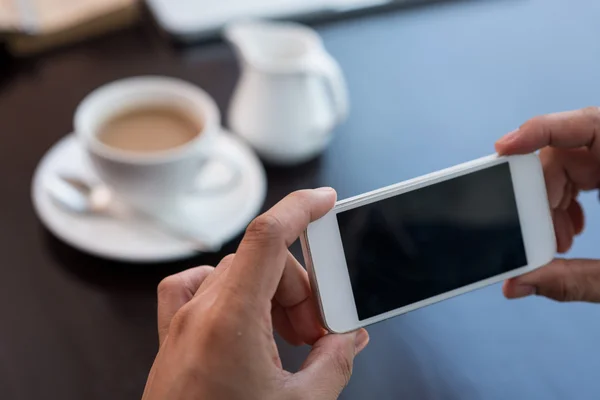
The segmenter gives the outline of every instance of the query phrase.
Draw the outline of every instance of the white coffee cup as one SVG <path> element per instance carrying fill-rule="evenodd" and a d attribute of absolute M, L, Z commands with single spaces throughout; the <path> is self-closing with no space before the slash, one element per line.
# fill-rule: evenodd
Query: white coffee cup
<path fill-rule="evenodd" d="M 107 84 L 95 90 L 86 97 L 77 108 L 74 118 L 75 132 L 87 152 L 98 175 L 122 200 L 148 212 L 163 213 L 174 207 L 181 196 L 193 190 L 201 169 L 208 165 L 208 161 L 217 159 L 233 170 L 226 182 L 219 182 L 217 190 L 227 190 L 234 185 L 239 172 L 234 160 L 214 146 L 216 136 L 221 134 L 220 117 L 219 111 L 213 99 L 200 88 L 190 83 L 174 78 L 155 76 L 144 76 L 124 79 Z M 202 122 L 201 132 L 190 141 L 181 146 L 166 150 L 153 152 L 132 152 L 108 146 L 99 140 L 98 135 L 101 127 L 114 116 L 130 110 L 162 106 L 178 109 Z"/>

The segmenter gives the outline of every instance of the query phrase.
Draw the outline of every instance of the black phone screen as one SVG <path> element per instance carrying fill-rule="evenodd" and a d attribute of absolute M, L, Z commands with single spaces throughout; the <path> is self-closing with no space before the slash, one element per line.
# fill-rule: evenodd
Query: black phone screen
<path fill-rule="evenodd" d="M 363 320 L 526 265 L 527 261 L 509 165 L 507 162 L 336 214 L 359 319 Z"/>

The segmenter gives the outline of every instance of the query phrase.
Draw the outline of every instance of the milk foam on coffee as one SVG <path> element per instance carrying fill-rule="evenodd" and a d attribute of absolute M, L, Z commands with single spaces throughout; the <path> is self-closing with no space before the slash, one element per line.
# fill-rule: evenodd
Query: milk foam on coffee
<path fill-rule="evenodd" d="M 165 106 L 153 106 L 151 107 L 142 107 L 122 112 L 108 119 L 101 127 L 98 132 L 98 140 L 109 147 L 132 152 L 155 152 L 169 150 L 186 144 L 198 136 L 202 130 L 202 125 L 182 110 Z"/>

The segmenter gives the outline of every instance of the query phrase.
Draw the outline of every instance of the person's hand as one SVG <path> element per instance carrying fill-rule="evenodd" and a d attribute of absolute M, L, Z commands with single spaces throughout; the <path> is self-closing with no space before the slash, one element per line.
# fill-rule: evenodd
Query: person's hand
<path fill-rule="evenodd" d="M 346 334 L 325 334 L 311 293 L 307 273 L 287 249 L 311 222 L 320 218 L 332 208 L 336 195 L 332 188 L 294 192 L 250 224 L 236 254 L 225 257 L 215 269 L 204 265 L 164 279 L 158 287 L 158 321 L 160 348 L 148 378 L 143 399 L 210 399 L 245 400 L 298 399 L 335 400 L 350 379 L 354 356 L 367 345 L 369 338 L 365 329 Z M 299 372 L 293 374 L 283 369 L 273 335 L 273 326 L 290 344 L 312 344 L 312 349 Z"/>
<path fill-rule="evenodd" d="M 563 253 L 569 250 L 575 236 L 582 232 L 584 225 L 584 217 L 581 205 L 577 199 L 579 192 L 598 189 L 600 184 L 600 108 L 591 107 L 582 110 L 552 114 L 533 118 L 516 130 L 505 136 L 496 143 L 497 152 L 502 155 L 525 154 L 541 149 L 540 156 L 544 171 L 549 201 L 552 211 L 558 251 Z M 600 260 L 572 260 L 556 259 L 549 265 L 525 275 L 506 281 L 503 289 L 506 297 L 515 298 L 538 294 L 560 301 L 581 301 L 600 302 Z"/>

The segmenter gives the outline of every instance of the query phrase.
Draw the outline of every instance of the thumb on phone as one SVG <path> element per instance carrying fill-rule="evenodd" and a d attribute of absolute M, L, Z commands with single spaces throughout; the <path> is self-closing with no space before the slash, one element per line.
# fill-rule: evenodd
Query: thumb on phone
<path fill-rule="evenodd" d="M 328 334 L 319 339 L 314 345 L 307 359 L 304 363 L 301 370 L 296 374 L 298 388 L 304 391 L 307 398 L 318 400 L 335 400 L 348 383 L 352 374 L 353 362 L 356 355 L 365 348 L 369 340 L 369 335 L 365 329 L 360 329 L 356 331 L 344 334 Z"/>
<path fill-rule="evenodd" d="M 575 301 L 600 302 L 600 260 L 572 259 L 573 260 L 556 259 L 547 265 L 527 274 L 506 281 L 503 288 L 504 295 L 510 299 L 520 298 L 535 294 L 543 296 L 560 302 Z"/>

